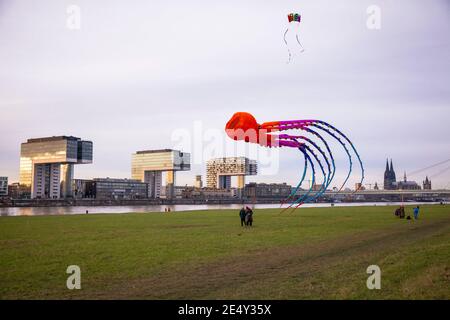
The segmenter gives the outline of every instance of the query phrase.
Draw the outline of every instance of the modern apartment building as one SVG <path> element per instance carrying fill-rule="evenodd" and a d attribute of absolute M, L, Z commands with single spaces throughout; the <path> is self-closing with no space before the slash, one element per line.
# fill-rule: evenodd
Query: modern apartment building
<path fill-rule="evenodd" d="M 55 136 L 35 139 L 28 139 L 27 142 L 21 144 L 20 167 L 20 184 L 29 188 L 31 193 L 31 198 L 57 199 L 71 197 L 72 195 L 72 182 L 74 174 L 74 164 L 81 164 L 92 163 L 93 153 L 93 145 L 91 141 L 84 141 L 79 138 L 68 136 Z"/>
<path fill-rule="evenodd" d="M 165 197 L 170 199 L 174 197 L 174 187 L 176 184 L 176 171 L 186 171 L 190 170 L 190 154 L 188 153 L 170 149 L 162 149 L 160 150 L 152 150 L 138 151 L 132 155 L 132 178 L 148 184 L 148 198 L 161 198 L 162 178 L 163 171 L 166 173 L 166 188 Z"/>
<path fill-rule="evenodd" d="M 207 188 L 230 189 L 231 187 L 231 176 L 237 176 L 237 187 L 239 195 L 242 196 L 242 191 L 245 185 L 245 176 L 250 175 L 257 175 L 257 164 L 255 160 L 251 160 L 245 157 L 230 157 L 226 158 L 218 158 L 207 161 Z"/>

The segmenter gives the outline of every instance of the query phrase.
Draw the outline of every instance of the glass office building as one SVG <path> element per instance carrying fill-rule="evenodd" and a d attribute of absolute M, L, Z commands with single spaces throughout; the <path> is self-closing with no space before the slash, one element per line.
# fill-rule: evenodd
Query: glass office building
<path fill-rule="evenodd" d="M 93 143 L 90 141 L 84 141 L 79 138 L 68 136 L 55 136 L 51 137 L 32 139 L 28 139 L 27 142 L 21 144 L 20 167 L 20 184 L 29 187 L 32 198 L 56 199 L 70 197 L 72 196 L 72 185 L 74 166 L 76 164 L 81 164 L 92 163 L 93 153 Z"/>
<path fill-rule="evenodd" d="M 73 183 L 74 189 L 74 196 L 77 198 L 89 198 L 103 200 L 122 200 L 143 199 L 147 199 L 148 189 L 148 184 L 137 180 L 127 179 L 97 178 L 91 180 L 75 179 Z"/>
<path fill-rule="evenodd" d="M 3 196 L 7 196 L 8 194 L 8 177 L 1 177 L 0 175 L 0 197 Z"/>
<path fill-rule="evenodd" d="M 165 194 L 167 198 L 174 198 L 174 187 L 176 183 L 175 176 L 175 171 L 186 171 L 190 170 L 190 154 L 188 153 L 170 149 L 162 149 L 160 150 L 152 150 L 138 151 L 132 155 L 132 178 L 148 184 L 148 198 L 157 198 L 161 197 L 162 179 L 162 173 L 166 171 L 166 190 Z"/>

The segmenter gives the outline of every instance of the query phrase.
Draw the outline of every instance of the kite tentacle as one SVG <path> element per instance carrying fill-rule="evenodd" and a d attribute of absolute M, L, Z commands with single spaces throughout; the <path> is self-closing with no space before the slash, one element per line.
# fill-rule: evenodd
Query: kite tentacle
<path fill-rule="evenodd" d="M 333 179 L 336 171 L 336 168 L 333 154 L 327 142 L 326 141 L 320 134 L 313 130 L 309 128 L 304 128 L 305 131 L 314 135 L 318 137 L 322 142 L 325 146 L 330 156 L 332 164 L 333 170 L 332 169 L 332 174 L 330 178 L 330 184 Z"/>
<path fill-rule="evenodd" d="M 305 145 L 301 148 L 299 148 L 304 154 L 306 158 L 307 158 L 310 164 L 312 172 L 312 178 L 310 187 L 308 191 L 301 197 L 300 197 L 289 205 L 285 210 L 286 210 L 297 204 L 296 208 L 306 202 L 305 199 L 309 199 L 308 197 L 312 191 L 315 184 L 315 178 L 316 172 L 315 168 L 314 163 L 308 153 L 309 152 L 311 152 L 311 149 L 307 146 Z"/>
<path fill-rule="evenodd" d="M 328 171 L 326 182 L 326 186 L 328 186 L 331 181 L 331 168 L 329 160 L 326 154 L 314 141 L 309 138 L 305 136 L 303 136 L 282 134 L 278 136 L 281 139 L 289 139 L 295 141 L 296 141 L 300 144 L 303 144 L 297 140 L 301 139 L 311 144 L 321 155 L 324 158 L 327 165 Z M 332 152 L 328 149 L 330 153 Z M 308 150 L 311 151 L 312 153 L 312 150 Z"/>
<path fill-rule="evenodd" d="M 311 167 L 312 173 L 312 178 L 311 185 L 309 189 L 303 196 L 299 197 L 296 201 L 292 203 L 287 207 L 282 210 L 281 213 L 287 210 L 293 206 L 295 204 L 299 203 L 301 204 L 305 202 L 302 200 L 305 200 L 311 192 L 314 184 L 315 182 L 315 169 L 314 164 L 303 145 L 302 147 L 297 148 L 304 154 L 306 160 L 307 160 Z"/>
<path fill-rule="evenodd" d="M 365 172 L 364 167 L 360 156 L 355 147 L 351 141 L 345 134 L 335 127 L 323 121 L 317 120 L 316 122 L 330 128 L 336 132 L 340 135 L 349 143 L 353 150 L 359 162 L 361 169 L 361 177 L 360 184 L 362 185 L 363 182 L 365 177 L 364 178 Z"/>
<path fill-rule="evenodd" d="M 324 169 L 322 164 L 319 158 L 309 146 L 305 145 L 305 149 L 311 154 L 312 154 L 317 163 L 318 163 L 323 175 L 323 182 L 320 189 L 313 195 L 307 198 L 305 201 L 306 202 L 312 201 L 316 199 L 322 194 L 325 189 L 326 191 L 327 176 Z M 314 189 L 314 184 L 312 186 Z"/>
<path fill-rule="evenodd" d="M 346 145 L 341 139 L 332 132 L 331 131 L 316 124 L 313 124 L 311 125 L 326 132 L 338 141 L 343 147 L 349 159 L 349 171 L 345 180 L 344 181 L 344 182 L 339 189 L 338 192 L 340 192 L 347 182 L 350 176 L 352 171 L 353 163 L 351 154 Z"/>
<path fill-rule="evenodd" d="M 287 139 L 291 140 L 299 145 L 304 145 L 304 143 L 297 141 L 300 139 L 310 143 L 321 155 L 325 159 L 328 170 L 326 175 L 323 168 L 323 167 L 320 161 L 317 156 L 309 146 L 308 151 L 313 154 L 316 160 L 320 165 L 325 177 L 324 182 L 318 196 L 314 196 L 316 198 L 325 192 L 327 188 L 331 182 L 331 168 L 329 160 L 324 151 L 313 141 L 309 138 L 304 136 L 295 136 L 284 134 L 282 134 L 276 137 L 283 140 L 283 142 Z M 301 182 L 291 193 L 281 204 L 282 205 L 294 195 L 298 190 L 303 180 L 302 178 Z"/>
<path fill-rule="evenodd" d="M 303 151 L 302 152 L 304 155 L 304 160 L 305 160 L 304 164 L 304 168 L 300 182 L 297 185 L 292 191 L 291 189 L 291 194 L 284 200 L 281 202 L 281 206 L 283 206 L 285 202 L 286 202 L 291 198 L 294 196 L 301 186 L 306 176 L 306 174 L 308 166 L 308 161 L 306 156 Z"/>

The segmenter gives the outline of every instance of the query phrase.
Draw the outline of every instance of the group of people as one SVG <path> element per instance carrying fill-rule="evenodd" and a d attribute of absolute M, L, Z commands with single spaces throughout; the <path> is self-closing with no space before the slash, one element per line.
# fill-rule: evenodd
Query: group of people
<path fill-rule="evenodd" d="M 403 218 L 405 218 L 405 210 L 404 206 L 401 206 L 395 210 L 394 215 L 402 219 Z M 415 206 L 417 207 L 413 208 L 413 215 L 415 220 L 417 220 L 419 217 L 419 206 Z M 406 218 L 407 220 L 411 220 L 411 216 L 409 214 Z"/>
<path fill-rule="evenodd" d="M 241 226 L 250 226 L 250 228 L 253 224 L 253 212 L 251 208 L 247 206 L 246 207 L 242 207 L 239 213 L 240 218 L 241 222 Z"/>

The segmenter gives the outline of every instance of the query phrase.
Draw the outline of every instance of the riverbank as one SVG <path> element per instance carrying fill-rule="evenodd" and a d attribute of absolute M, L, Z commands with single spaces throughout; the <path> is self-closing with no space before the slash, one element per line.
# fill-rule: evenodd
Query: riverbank
<path fill-rule="evenodd" d="M 121 214 L 21 217 L 0 217 L 0 299 L 299 299 L 450 299 L 450 205 L 434 206 L 423 205 L 418 221 L 394 218 L 392 206 L 314 208 L 281 214 L 275 209 L 255 210 L 255 224 L 253 228 L 241 228 L 236 210 L 215 210 L 153 214 L 137 213 Z M 374 264 L 382 268 L 381 290 L 367 290 L 367 267 Z M 81 290 L 67 290 L 66 285 L 68 265 L 78 265 L 81 269 Z M 406 213 L 412 213 L 412 206 L 407 206 Z"/>

